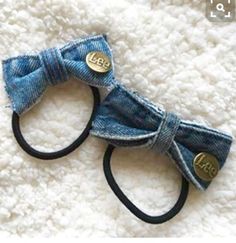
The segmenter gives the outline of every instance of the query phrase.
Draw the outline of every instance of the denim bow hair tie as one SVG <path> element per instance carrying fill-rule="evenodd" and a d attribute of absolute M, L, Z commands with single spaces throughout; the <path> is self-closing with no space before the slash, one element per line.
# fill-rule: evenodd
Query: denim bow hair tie
<path fill-rule="evenodd" d="M 50 48 L 42 51 L 37 55 L 25 55 L 7 59 L 3 61 L 3 77 L 5 81 L 5 88 L 11 101 L 13 110 L 12 123 L 13 132 L 17 141 L 24 151 L 34 157 L 41 159 L 56 159 L 65 156 L 80 146 L 87 137 L 97 108 L 100 103 L 100 97 L 98 87 L 104 87 L 109 89 L 115 84 L 112 54 L 105 35 L 98 35 L 79 39 L 69 43 L 61 48 Z M 61 83 L 67 81 L 70 76 L 73 76 L 89 85 L 92 91 L 94 99 L 93 109 L 89 120 L 85 128 L 79 137 L 72 143 L 68 146 L 56 152 L 40 152 L 31 147 L 24 138 L 21 132 L 19 123 L 20 115 L 37 103 L 48 86 L 53 86 Z"/>
<path fill-rule="evenodd" d="M 207 188 L 211 181 L 224 164 L 228 154 L 232 141 L 230 136 L 213 129 L 192 122 L 181 120 L 177 115 L 165 111 L 156 107 L 138 94 L 131 92 L 122 86 L 117 85 L 110 93 L 101 104 L 94 121 L 93 121 L 91 133 L 94 135 L 107 140 L 111 144 L 118 146 L 136 146 L 149 147 L 159 153 L 165 153 L 173 159 L 176 165 L 187 180 L 191 182 L 199 189 L 203 190 Z"/>
<path fill-rule="evenodd" d="M 112 63 L 112 53 L 104 35 L 98 35 L 77 40 L 70 43 L 61 48 L 50 48 L 43 51 L 36 55 L 25 55 L 12 58 L 3 61 L 3 74 L 6 85 L 5 87 L 11 101 L 13 110 L 18 114 L 20 114 L 24 112 L 37 102 L 48 86 L 52 86 L 67 81 L 70 76 L 74 76 L 89 85 L 97 87 L 108 87 L 112 84 L 113 76 L 113 65 L 110 66 L 112 67 L 107 73 L 102 73 L 96 72 L 89 67 L 86 62 L 86 57 L 89 52 L 95 51 L 99 51 L 106 55 Z"/>

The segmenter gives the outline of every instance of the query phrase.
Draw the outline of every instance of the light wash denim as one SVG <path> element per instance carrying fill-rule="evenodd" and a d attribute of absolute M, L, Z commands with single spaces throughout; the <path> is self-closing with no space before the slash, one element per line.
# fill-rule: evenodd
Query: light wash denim
<path fill-rule="evenodd" d="M 192 161 L 199 152 L 207 152 L 215 156 L 218 160 L 221 168 L 222 168 L 228 155 L 232 140 L 230 136 L 213 129 L 187 121 L 183 121 L 176 115 L 157 108 L 146 99 L 136 93 L 132 92 L 128 90 L 117 82 L 114 77 L 114 66 L 111 50 L 104 35 L 86 37 L 70 43 L 61 48 L 50 48 L 39 53 L 39 55 L 27 55 L 15 57 L 3 61 L 3 74 L 6 85 L 5 87 L 11 101 L 13 110 L 17 113 L 20 114 L 31 108 L 39 99 L 49 85 L 55 85 L 67 81 L 70 76 L 74 76 L 89 85 L 97 87 L 102 87 L 112 90 L 102 103 L 98 111 L 92 127 L 91 134 L 105 139 L 110 143 L 117 146 L 125 146 L 148 147 L 160 153 L 165 153 L 173 159 L 176 165 L 185 177 L 199 189 L 206 189 L 210 183 L 202 180 L 195 174 Z M 95 72 L 88 67 L 86 63 L 86 55 L 93 51 L 101 51 L 109 57 L 112 63 L 112 69 L 106 73 L 99 73 Z"/>
<path fill-rule="evenodd" d="M 207 188 L 210 183 L 199 178 L 195 173 L 193 166 L 193 161 L 197 153 L 206 152 L 215 156 L 218 160 L 221 169 L 222 168 L 228 155 L 232 141 L 232 137 L 216 130 L 192 122 L 181 120 L 177 115 L 165 111 L 151 104 L 148 100 L 137 94 L 128 90 L 118 83 L 101 104 L 98 110 L 94 121 L 93 121 L 91 133 L 96 136 L 105 139 L 111 144 L 118 146 L 123 146 L 148 147 L 160 153 L 165 153 L 172 158 L 178 168 L 188 181 L 192 182 L 197 188 L 203 190 Z"/>
<path fill-rule="evenodd" d="M 112 86 L 114 80 L 113 69 L 114 65 L 113 64 L 112 52 L 107 42 L 105 35 L 98 35 L 96 36 L 91 36 L 71 42 L 61 48 L 49 48 L 39 53 L 39 55 L 25 55 L 12 58 L 3 61 L 3 75 L 5 82 L 5 87 L 12 104 L 12 108 L 16 113 L 20 114 L 31 108 L 39 99 L 49 85 L 55 85 L 67 81 L 70 76 L 74 76 L 89 85 L 97 87 L 108 87 Z M 109 57 L 112 63 L 112 69 L 105 73 L 97 73 L 89 68 L 86 63 L 86 55 L 93 51 L 101 51 Z"/>

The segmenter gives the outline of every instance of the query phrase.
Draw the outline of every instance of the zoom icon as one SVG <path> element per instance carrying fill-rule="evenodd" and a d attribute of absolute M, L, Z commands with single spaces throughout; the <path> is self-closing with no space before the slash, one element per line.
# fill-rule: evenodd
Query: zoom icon
<path fill-rule="evenodd" d="M 210 22 L 231 22 L 234 20 L 235 16 L 235 0 L 206 0 L 206 16 Z"/>

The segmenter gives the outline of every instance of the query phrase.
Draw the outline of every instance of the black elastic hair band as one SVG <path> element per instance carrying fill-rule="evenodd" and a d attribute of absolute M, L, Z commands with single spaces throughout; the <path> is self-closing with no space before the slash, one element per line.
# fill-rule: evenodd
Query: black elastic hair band
<path fill-rule="evenodd" d="M 182 176 L 182 186 L 180 194 L 178 199 L 175 205 L 166 213 L 162 215 L 158 216 L 151 216 L 144 213 L 131 202 L 122 191 L 116 182 L 112 173 L 111 166 L 111 157 L 115 147 L 112 145 L 108 145 L 107 149 L 104 156 L 103 163 L 103 167 L 105 175 L 106 178 L 108 183 L 112 190 L 118 198 L 135 216 L 144 221 L 151 224 L 160 224 L 165 222 L 169 220 L 179 213 L 186 201 L 188 193 L 189 188 L 189 184 L 187 180 Z"/>
<path fill-rule="evenodd" d="M 91 89 L 94 97 L 93 108 L 90 118 L 85 128 L 79 137 L 71 144 L 65 148 L 61 150 L 54 152 L 41 152 L 36 150 L 29 145 L 24 138 L 21 132 L 20 127 L 20 118 L 16 112 L 13 112 L 12 119 L 12 127 L 14 135 L 18 143 L 24 151 L 30 155 L 39 159 L 47 160 L 51 160 L 59 158 L 65 156 L 73 151 L 81 145 L 85 140 L 88 137 L 92 122 L 94 118 L 97 109 L 100 103 L 100 95 L 98 89 L 94 87 L 90 86 L 89 86 Z"/>

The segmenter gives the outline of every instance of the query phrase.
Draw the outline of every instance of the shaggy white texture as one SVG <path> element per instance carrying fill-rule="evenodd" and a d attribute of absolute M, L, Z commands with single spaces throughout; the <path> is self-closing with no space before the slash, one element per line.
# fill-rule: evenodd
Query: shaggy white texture
<path fill-rule="evenodd" d="M 15 55 L 61 44 L 86 34 L 106 33 L 114 53 L 116 76 L 123 84 L 137 91 L 168 110 L 178 112 L 184 119 L 197 120 L 236 135 L 236 23 L 215 24 L 208 21 L 205 16 L 205 1 L 116 0 L 44 0 L 0 0 L 0 49 L 1 59 Z M 65 158 L 54 161 L 41 161 L 30 157 L 21 150 L 14 139 L 11 129 L 11 111 L 1 77 L 0 89 L 0 235 L 41 236 L 121 236 L 125 237 L 198 236 L 236 236 L 236 148 L 234 143 L 224 169 L 220 173 L 206 192 L 200 192 L 191 186 L 189 197 L 185 206 L 179 215 L 167 223 L 160 225 L 150 225 L 142 222 L 132 215 L 116 198 L 106 183 L 102 169 L 102 160 L 106 143 L 90 136 L 82 146 Z M 37 148 L 46 151 L 52 151 L 66 146 L 81 132 L 91 112 L 92 100 L 89 88 L 74 79 L 64 84 L 48 89 L 41 102 L 22 118 L 22 129 L 27 140 Z M 180 176 L 172 163 L 167 158 L 158 156 L 148 150 L 120 149 L 113 154 L 113 166 L 117 179 L 128 196 L 145 211 L 157 215 L 171 207 L 177 198 L 180 184 Z"/>

